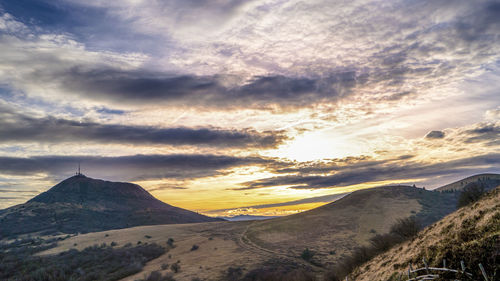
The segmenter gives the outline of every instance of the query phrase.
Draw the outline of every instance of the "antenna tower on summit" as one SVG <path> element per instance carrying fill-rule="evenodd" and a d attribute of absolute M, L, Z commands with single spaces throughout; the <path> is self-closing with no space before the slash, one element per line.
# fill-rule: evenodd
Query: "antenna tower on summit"
<path fill-rule="evenodd" d="M 80 162 L 78 162 L 78 170 L 76 174 L 78 176 L 82 175 L 80 171 Z"/>

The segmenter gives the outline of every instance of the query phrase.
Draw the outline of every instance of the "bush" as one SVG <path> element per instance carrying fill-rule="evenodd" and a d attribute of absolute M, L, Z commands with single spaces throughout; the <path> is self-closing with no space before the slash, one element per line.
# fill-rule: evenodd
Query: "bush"
<path fill-rule="evenodd" d="M 97 244 L 80 251 L 74 249 L 51 256 L 32 256 L 34 249 L 33 247 L 24 247 L 16 251 L 0 252 L 0 280 L 80 280 L 84 281 L 89 280 L 118 280 L 141 271 L 145 263 L 162 255 L 165 251 L 165 249 L 155 244 L 143 245 L 132 248 L 113 248 L 109 246 L 102 248 Z"/>
<path fill-rule="evenodd" d="M 457 208 L 460 208 L 470 204 L 474 202 L 478 201 L 485 192 L 484 186 L 480 183 L 473 182 L 465 186 L 461 193 L 460 193 L 457 205 Z"/>
<path fill-rule="evenodd" d="M 235 281 L 240 280 L 240 278 L 243 274 L 243 268 L 239 267 L 229 267 L 226 271 L 226 273 L 224 279 L 224 280 L 229 281 Z"/>
<path fill-rule="evenodd" d="M 249 272 L 240 280 L 245 281 L 307 281 L 316 281 L 315 276 L 311 272 L 306 270 L 302 268 L 296 268 L 293 266 L 285 265 L 278 266 L 270 267 L 266 266 L 252 270 Z"/>
<path fill-rule="evenodd" d="M 179 272 L 181 267 L 179 263 L 175 263 L 171 265 L 171 269 L 174 273 L 178 273 Z"/>
<path fill-rule="evenodd" d="M 150 274 L 146 279 L 138 280 L 139 281 L 175 281 L 175 280 L 172 275 L 168 273 L 163 276 L 162 275 L 161 273 L 157 271 L 154 271 L 150 273 Z"/>
<path fill-rule="evenodd" d="M 417 235 L 421 228 L 421 224 L 419 223 L 415 217 L 407 217 L 409 218 L 399 219 L 391 228 L 390 233 L 397 235 L 404 239 L 408 239 L 413 237 Z"/>
<path fill-rule="evenodd" d="M 161 269 L 164 270 L 168 269 L 168 264 L 164 263 L 161 265 Z"/>
<path fill-rule="evenodd" d="M 315 254 L 315 253 L 311 251 L 307 248 L 302 252 L 301 257 L 301 258 L 307 261 L 311 261 L 313 257 Z"/>
<path fill-rule="evenodd" d="M 110 245 L 113 247 L 118 245 L 118 243 L 114 241 L 112 241 Z"/>
<path fill-rule="evenodd" d="M 174 247 L 174 243 L 173 245 L 174 242 L 174 239 L 172 238 L 168 238 L 167 243 L 168 246 L 173 247 Z"/>
<path fill-rule="evenodd" d="M 198 245 L 194 244 L 191 249 L 191 251 L 194 251 L 198 249 L 200 247 Z"/>
<path fill-rule="evenodd" d="M 335 281 L 342 280 L 357 267 L 370 260 L 377 255 L 386 251 L 395 245 L 412 238 L 417 235 L 421 227 L 419 222 L 413 217 L 409 217 L 404 219 L 399 219 L 390 229 L 389 233 L 375 236 L 370 239 L 370 246 L 360 247 L 354 251 L 351 255 L 345 258 L 333 268 L 328 271 L 325 275 L 325 281 Z"/>

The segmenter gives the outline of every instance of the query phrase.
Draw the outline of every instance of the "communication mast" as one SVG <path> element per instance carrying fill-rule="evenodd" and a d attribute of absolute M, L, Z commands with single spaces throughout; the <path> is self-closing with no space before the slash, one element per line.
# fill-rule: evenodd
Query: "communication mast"
<path fill-rule="evenodd" d="M 78 162 L 78 171 L 76 173 L 77 176 L 81 176 L 82 174 L 81 173 L 80 166 L 80 162 Z"/>

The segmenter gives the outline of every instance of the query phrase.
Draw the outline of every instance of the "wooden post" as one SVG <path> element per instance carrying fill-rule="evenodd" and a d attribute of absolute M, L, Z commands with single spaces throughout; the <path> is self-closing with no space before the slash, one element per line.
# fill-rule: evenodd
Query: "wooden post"
<path fill-rule="evenodd" d="M 479 262 L 479 266 L 485 281 L 489 281 L 488 277 L 487 276 L 486 272 L 482 264 L 480 263 Z"/>
<path fill-rule="evenodd" d="M 463 260 L 460 261 L 461 267 L 463 272 L 465 273 L 465 270 L 466 268 Z"/>
<path fill-rule="evenodd" d="M 443 259 L 443 268 L 446 268 L 446 261 L 447 260 Z"/>
<path fill-rule="evenodd" d="M 426 273 L 429 274 L 429 271 L 427 262 L 424 256 L 422 259 L 422 260 L 424 264 L 426 269 Z"/>

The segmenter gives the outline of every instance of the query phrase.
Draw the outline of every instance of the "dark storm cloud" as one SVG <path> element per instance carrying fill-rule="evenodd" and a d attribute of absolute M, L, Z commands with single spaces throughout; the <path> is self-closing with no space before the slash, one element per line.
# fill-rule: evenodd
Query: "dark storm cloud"
<path fill-rule="evenodd" d="M 62 73 L 48 73 L 44 71 L 35 71 L 29 79 L 42 82 L 58 81 L 64 91 L 78 95 L 84 98 L 109 101 L 116 103 L 139 104 L 156 104 L 184 106 L 202 105 L 208 107 L 264 107 L 275 104 L 285 106 L 301 106 L 323 101 L 333 101 L 345 95 L 349 94 L 351 89 L 357 84 L 356 72 L 338 72 L 322 78 L 288 77 L 280 75 L 268 76 L 259 76 L 238 85 L 229 85 L 224 81 L 231 78 L 222 76 L 197 76 L 191 75 L 169 76 L 164 74 L 145 71 L 122 71 L 114 69 L 86 69 L 82 67 L 74 67 Z"/>
<path fill-rule="evenodd" d="M 252 130 L 226 130 L 214 128 L 159 128 L 144 126 L 138 126 L 103 124 L 92 122 L 81 122 L 51 117 L 35 118 L 5 110 L 0 107 L 0 142 L 49 142 L 53 143 L 68 142 L 87 142 L 133 144 L 144 144 L 192 145 L 203 146 L 226 147 L 275 147 L 286 138 L 281 132 L 259 132 Z"/>
<path fill-rule="evenodd" d="M 443 131 L 432 131 L 428 133 L 425 137 L 425 138 L 430 139 L 440 139 L 444 138 L 445 134 Z"/>
<path fill-rule="evenodd" d="M 393 160 L 379 161 L 374 161 L 367 163 L 360 162 L 355 164 L 342 166 L 332 165 L 330 169 L 331 175 L 322 176 L 314 175 L 308 175 L 304 173 L 293 175 L 273 177 L 248 182 L 244 184 L 246 186 L 238 189 L 244 190 L 275 186 L 289 185 L 293 188 L 300 189 L 309 189 L 339 187 L 352 185 L 376 181 L 398 180 L 412 178 L 423 178 L 456 175 L 467 173 L 476 173 L 497 167 L 500 163 L 500 154 L 490 154 L 439 163 L 431 164 L 412 162 L 402 159 L 398 161 Z M 314 172 L 314 169 L 306 168 L 308 172 Z M 326 167 L 321 167 L 322 172 L 326 172 Z"/>
<path fill-rule="evenodd" d="M 139 180 L 169 178 L 176 179 L 187 179 L 218 175 L 224 172 L 223 170 L 235 167 L 253 165 L 269 165 L 273 161 L 256 157 L 238 157 L 194 154 L 175 154 L 173 155 L 141 155 L 110 157 L 86 156 L 35 156 L 26 158 L 18 157 L 0 157 L 0 173 L 4 174 L 25 175 L 32 175 L 36 173 L 47 173 L 51 178 L 62 179 L 73 174 L 80 162 L 82 166 L 82 172 L 92 177 L 99 177 L 114 180 Z"/>

